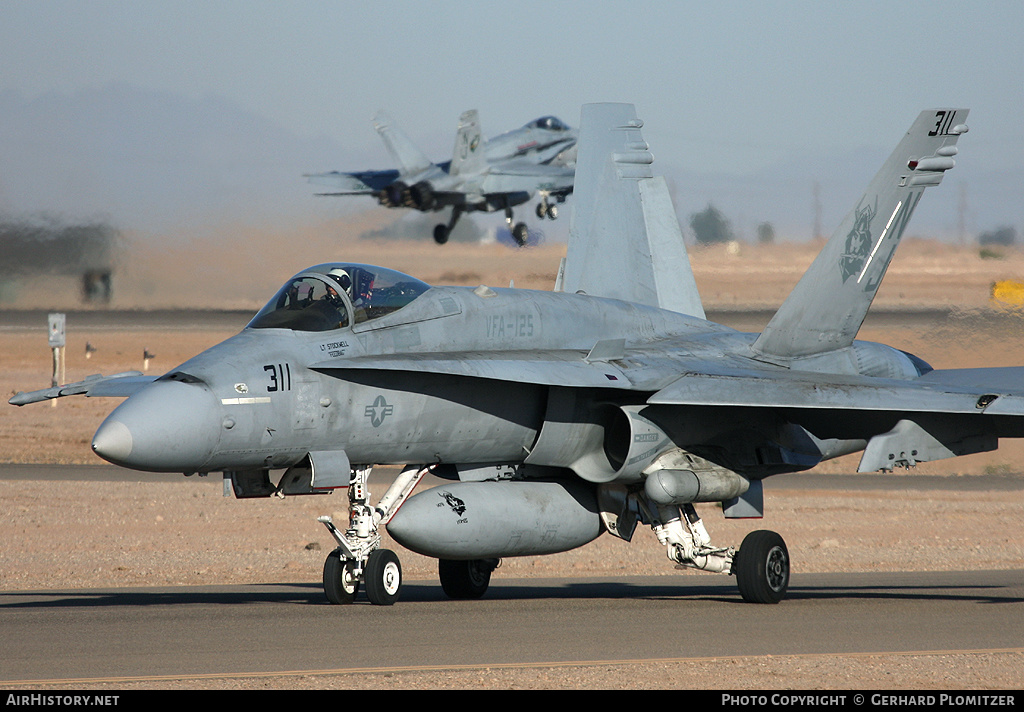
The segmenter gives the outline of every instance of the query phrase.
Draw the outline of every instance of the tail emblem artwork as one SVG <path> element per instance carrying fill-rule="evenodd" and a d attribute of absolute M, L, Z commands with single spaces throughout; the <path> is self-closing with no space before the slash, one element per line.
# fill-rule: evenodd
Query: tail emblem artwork
<path fill-rule="evenodd" d="M 867 205 L 856 210 L 856 221 L 846 238 L 846 248 L 840 263 L 844 283 L 849 279 L 860 272 L 864 265 L 871 248 L 871 234 L 870 227 L 877 210 L 877 206 Z"/>
<path fill-rule="evenodd" d="M 1024 367 L 940 370 L 904 350 L 856 338 L 910 218 L 926 189 L 940 185 L 967 130 L 965 109 L 925 110 L 917 118 L 761 333 L 743 333 L 707 320 L 666 181 L 652 172 L 653 157 L 633 105 L 608 103 L 583 106 L 572 181 L 573 203 L 568 247 L 552 291 L 480 286 L 434 286 L 390 268 L 353 262 L 315 264 L 290 278 L 240 333 L 156 377 L 132 371 L 18 394 L 9 401 L 18 406 L 72 395 L 123 397 L 91 440 L 94 453 L 116 465 L 149 472 L 222 473 L 226 492 L 240 499 L 342 493 L 347 499 L 347 527 L 319 516 L 337 545 L 323 563 L 323 591 L 335 603 L 395 604 L 402 590 L 399 555 L 381 545 L 385 531 L 399 546 L 436 559 L 442 589 L 452 598 L 480 598 L 502 558 L 546 555 L 581 547 L 603 535 L 631 541 L 637 525 L 650 527 L 671 566 L 734 576 L 742 599 L 771 605 L 784 599 L 790 582 L 790 552 L 778 532 L 750 530 L 738 546 L 714 542 L 700 513 L 741 520 L 764 517 L 764 491 L 776 474 L 804 471 L 833 458 L 860 452 L 859 473 L 995 450 L 1001 438 L 1024 438 Z M 451 174 L 421 158 L 386 121 L 379 128 L 406 161 L 445 181 Z M 371 499 L 370 473 L 381 464 L 402 468 L 375 504 Z M 469 148 L 480 134 L 476 114 L 467 114 L 459 131 Z M 449 169 L 464 179 L 483 169 L 471 156 Z M 567 139 L 569 130 L 552 116 L 535 127 Z M 437 182 L 412 192 L 438 203 Z M 445 484 L 413 494 L 428 474 Z M 251 396 L 252 383 L 268 383 L 265 395 Z"/>

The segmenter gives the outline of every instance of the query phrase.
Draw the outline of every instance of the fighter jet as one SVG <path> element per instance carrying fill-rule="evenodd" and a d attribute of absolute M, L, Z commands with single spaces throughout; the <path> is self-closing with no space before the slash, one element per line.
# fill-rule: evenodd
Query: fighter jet
<path fill-rule="evenodd" d="M 371 604 L 392 605 L 401 596 L 402 574 L 398 554 L 381 546 L 383 531 L 405 548 L 437 559 L 441 586 L 452 599 L 483 596 L 501 558 L 543 555 L 578 548 L 603 535 L 631 540 L 638 525 L 651 526 L 671 565 L 733 575 L 743 600 L 771 604 L 784 599 L 790 580 L 790 552 L 779 533 L 756 528 L 738 546 L 713 542 L 696 505 L 719 502 L 724 517 L 762 518 L 764 482 L 779 473 L 803 471 L 836 456 L 862 451 L 859 471 L 885 470 L 997 448 L 999 438 L 1024 436 L 1024 368 L 933 370 L 923 359 L 886 345 L 857 340 L 856 335 L 921 194 L 952 169 L 968 111 L 960 109 L 922 112 L 762 334 L 742 333 L 706 320 L 666 183 L 651 172 L 652 157 L 632 104 L 592 104 L 582 108 L 577 179 L 568 251 L 552 292 L 509 288 L 433 286 L 388 268 L 344 262 L 319 264 L 292 276 L 239 334 L 155 378 L 125 373 L 14 396 L 15 405 L 68 395 L 128 396 L 98 428 L 92 450 L 114 464 L 145 471 L 222 472 L 227 492 L 241 498 L 347 491 L 349 522 L 338 526 L 328 517 L 320 518 L 338 543 L 323 565 L 323 587 L 329 602 L 351 604 L 363 589 Z M 404 467 L 375 505 L 368 490 L 368 474 L 375 464 Z M 444 479 L 437 486 L 412 494 L 427 472 Z"/>
<path fill-rule="evenodd" d="M 483 142 L 478 112 L 470 109 L 460 116 L 452 160 L 436 164 L 427 158 L 384 112 L 379 112 L 374 118 L 374 123 L 398 169 L 351 172 L 332 172 L 306 176 L 312 182 L 336 189 L 319 195 L 372 195 L 387 208 L 411 208 L 425 213 L 451 209 L 449 220 L 436 226 L 432 235 L 438 244 L 445 244 L 462 213 L 474 211 L 492 212 L 503 209 L 514 240 L 521 246 L 528 242 L 528 229 L 525 223 L 513 223 L 513 207 L 529 201 L 536 193 L 542 196 L 536 210 L 538 218 L 556 219 L 558 212 L 556 203 L 562 203 L 573 189 L 575 148 L 578 132 L 553 116 L 540 117 L 519 128 Z"/>

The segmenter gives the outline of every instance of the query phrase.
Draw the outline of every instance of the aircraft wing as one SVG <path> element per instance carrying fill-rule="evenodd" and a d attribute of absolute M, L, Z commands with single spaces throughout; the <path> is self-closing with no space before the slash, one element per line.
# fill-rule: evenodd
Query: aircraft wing
<path fill-rule="evenodd" d="M 310 183 L 327 186 L 335 189 L 330 192 L 320 193 L 320 195 L 368 195 L 373 194 L 391 184 L 399 178 L 399 171 L 393 170 L 376 170 L 346 173 L 335 171 L 319 174 L 309 174 L 305 176 Z"/>
<path fill-rule="evenodd" d="M 655 392 L 646 401 L 651 405 L 672 405 L 934 413 L 1024 416 L 1024 368 L 998 369 L 1002 375 L 983 374 L 984 370 L 934 371 L 914 380 L 839 375 L 775 368 L 746 367 L 703 358 L 681 363 L 630 350 L 628 360 L 620 345 L 610 341 L 597 344 L 588 354 L 575 350 L 501 352 L 500 358 L 489 352 L 452 352 L 360 357 L 321 362 L 309 366 L 313 370 L 342 373 L 347 370 L 375 370 L 431 373 L 558 386 Z"/>
<path fill-rule="evenodd" d="M 965 376 L 969 371 L 934 371 L 914 380 L 904 380 L 816 373 L 805 371 L 720 368 L 688 373 L 648 398 L 648 403 L 654 405 L 704 405 L 764 408 L 785 408 L 951 414 L 1024 415 L 1024 368 L 1000 369 L 1001 377 L 984 378 L 980 373 L 974 381 Z"/>
<path fill-rule="evenodd" d="M 8 400 L 10 404 L 19 406 L 72 395 L 84 395 L 92 397 L 128 397 L 144 386 L 156 380 L 157 376 L 144 376 L 141 372 L 133 371 L 105 377 L 98 374 L 88 377 L 82 381 L 29 392 L 20 392 Z"/>

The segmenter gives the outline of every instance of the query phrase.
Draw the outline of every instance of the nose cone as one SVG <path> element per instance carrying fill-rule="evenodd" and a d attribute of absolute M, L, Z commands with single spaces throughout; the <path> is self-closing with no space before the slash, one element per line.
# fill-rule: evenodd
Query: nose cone
<path fill-rule="evenodd" d="M 200 472 L 216 450 L 220 435 L 217 406 L 212 394 L 200 384 L 171 381 L 157 381 L 130 397 L 110 414 L 97 431 L 92 442 L 94 452 L 109 462 L 126 467 L 145 471 Z"/>

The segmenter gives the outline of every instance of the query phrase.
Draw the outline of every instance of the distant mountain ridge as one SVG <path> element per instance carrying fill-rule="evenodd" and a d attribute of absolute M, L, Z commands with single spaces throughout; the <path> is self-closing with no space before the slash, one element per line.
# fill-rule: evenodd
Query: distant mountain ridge
<path fill-rule="evenodd" d="M 30 100 L 13 91 L 0 92 L 0 211 L 11 214 L 46 212 L 77 220 L 101 216 L 126 229 L 163 232 L 216 223 L 288 221 L 316 209 L 316 199 L 302 174 L 326 165 L 325 156 L 342 160 L 347 151 L 326 137 L 303 138 L 260 116 L 218 97 L 191 98 L 113 83 L 95 90 L 68 94 L 49 93 Z"/>

